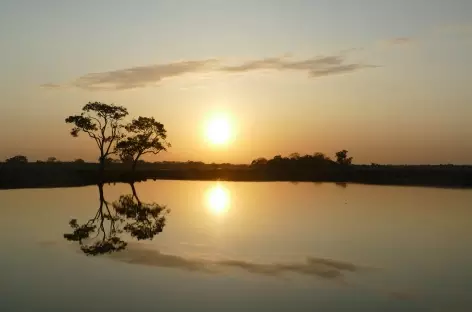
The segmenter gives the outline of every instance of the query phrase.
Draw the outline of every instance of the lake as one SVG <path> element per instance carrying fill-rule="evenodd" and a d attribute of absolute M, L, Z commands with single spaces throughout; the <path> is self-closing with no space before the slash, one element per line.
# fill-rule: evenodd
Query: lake
<path fill-rule="evenodd" d="M 135 194 L 128 184 L 105 185 L 101 192 L 98 186 L 74 188 L 6 190 L 0 191 L 0 241 L 2 248 L 0 260 L 0 311 L 377 311 L 472 311 L 472 190 L 320 183 L 262 183 L 230 182 L 151 181 L 135 184 Z M 82 232 L 74 230 L 68 222 L 76 218 L 75 230 L 89 221 L 94 230 L 77 241 Z M 141 219 L 123 208 L 126 203 L 151 215 L 151 221 Z M 153 233 L 146 226 L 160 222 Z M 160 209 L 153 216 L 150 212 L 154 206 Z M 110 247 L 112 253 L 99 254 Z M 113 248 L 102 242 L 113 242 Z"/>

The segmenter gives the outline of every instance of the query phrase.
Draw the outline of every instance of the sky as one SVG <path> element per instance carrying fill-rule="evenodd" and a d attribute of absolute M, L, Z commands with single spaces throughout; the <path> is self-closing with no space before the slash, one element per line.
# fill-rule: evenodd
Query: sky
<path fill-rule="evenodd" d="M 146 159 L 151 161 L 162 160 L 247 163 L 258 157 L 323 152 L 332 157 L 336 151 L 347 149 L 356 163 L 427 164 L 472 164 L 472 1 L 468 0 L 257 0 L 162 0 L 136 1 L 114 0 L 52 1 L 2 0 L 0 4 L 0 160 L 20 153 L 34 160 L 54 156 L 61 160 L 85 159 L 96 162 L 98 154 L 93 142 L 87 137 L 71 138 L 65 118 L 80 111 L 89 100 L 126 106 L 132 117 L 143 116 L 154 117 L 165 125 L 172 148 L 167 152 Z M 205 138 L 205 125 L 216 115 L 226 115 L 231 125 L 231 141 L 222 145 L 211 145 Z"/>

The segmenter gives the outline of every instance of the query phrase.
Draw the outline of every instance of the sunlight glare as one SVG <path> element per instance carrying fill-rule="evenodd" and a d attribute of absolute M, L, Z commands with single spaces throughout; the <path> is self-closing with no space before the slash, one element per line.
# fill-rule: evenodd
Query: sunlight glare
<path fill-rule="evenodd" d="M 206 130 L 206 136 L 209 141 L 213 144 L 218 144 L 216 145 L 227 143 L 230 137 L 231 131 L 229 121 L 224 117 L 220 116 L 209 121 Z"/>
<path fill-rule="evenodd" d="M 217 184 L 210 188 L 207 194 L 207 202 L 210 209 L 213 213 L 217 214 L 221 214 L 225 212 L 229 209 L 229 203 L 230 203 L 228 190 L 221 185 Z"/>

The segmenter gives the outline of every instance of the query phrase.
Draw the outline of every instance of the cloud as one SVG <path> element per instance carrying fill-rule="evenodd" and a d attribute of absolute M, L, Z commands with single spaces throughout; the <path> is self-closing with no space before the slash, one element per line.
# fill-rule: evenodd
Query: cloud
<path fill-rule="evenodd" d="M 63 87 L 62 85 L 58 84 L 51 83 L 48 83 L 40 85 L 41 88 L 50 89 L 58 89 Z"/>
<path fill-rule="evenodd" d="M 386 41 L 387 44 L 392 45 L 408 45 L 414 43 L 415 41 L 413 38 L 409 37 L 397 37 Z"/>
<path fill-rule="evenodd" d="M 318 77 L 342 73 L 352 72 L 364 68 L 375 67 L 375 66 L 356 63 L 345 63 L 345 57 L 338 55 L 332 56 L 311 58 L 297 61 L 291 60 L 285 57 L 281 58 L 268 58 L 257 60 L 248 61 L 239 65 L 227 66 L 223 66 L 218 70 L 226 72 L 245 72 L 257 70 L 268 69 L 282 71 L 282 70 L 303 71 L 308 73 L 312 77 Z"/>
<path fill-rule="evenodd" d="M 162 80 L 167 78 L 180 76 L 188 73 L 207 72 L 212 70 L 219 62 L 213 59 L 206 60 L 173 62 L 173 63 L 144 66 L 99 73 L 93 73 L 87 74 L 75 80 L 72 85 L 79 88 L 91 90 L 100 90 L 107 89 L 116 90 L 131 89 L 143 87 L 158 83 Z"/>
<path fill-rule="evenodd" d="M 261 70 L 271 70 L 282 71 L 287 70 L 305 72 L 312 78 L 351 72 L 366 68 L 376 67 L 376 66 L 359 63 L 351 63 L 347 62 L 345 52 L 340 55 L 337 55 L 311 58 L 299 60 L 294 60 L 288 56 L 250 60 L 239 64 L 228 65 L 217 59 L 195 60 L 174 62 L 172 63 L 142 66 L 97 73 L 89 73 L 74 80 L 70 85 L 79 88 L 89 90 L 122 90 L 140 88 L 158 85 L 162 80 L 192 73 L 199 73 L 199 74 L 212 72 L 235 73 L 240 73 Z M 41 86 L 51 89 L 61 87 L 61 85 L 55 84 L 45 84 Z"/>
<path fill-rule="evenodd" d="M 217 274 L 226 269 L 239 269 L 249 273 L 268 276 L 279 277 L 287 273 L 295 273 L 303 275 L 325 279 L 343 281 L 345 277 L 346 272 L 357 272 L 363 269 L 355 264 L 327 259 L 308 257 L 304 262 L 282 263 L 270 263 L 266 264 L 234 259 L 222 260 L 195 259 L 174 255 L 164 254 L 157 250 L 153 250 L 140 247 L 136 244 L 130 244 L 126 250 L 119 253 L 110 254 L 110 258 L 114 260 L 131 264 L 136 264 L 160 267 L 173 268 L 189 271 L 194 271 Z"/>
<path fill-rule="evenodd" d="M 462 23 L 464 24 L 453 24 L 443 25 L 437 28 L 438 33 L 454 35 L 471 35 L 472 33 L 472 24 Z"/>

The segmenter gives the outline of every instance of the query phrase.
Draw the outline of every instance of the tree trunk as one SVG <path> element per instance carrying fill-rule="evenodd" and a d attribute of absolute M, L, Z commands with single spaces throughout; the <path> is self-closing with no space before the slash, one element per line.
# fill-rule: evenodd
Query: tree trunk
<path fill-rule="evenodd" d="M 103 183 L 104 181 L 105 162 L 105 158 L 104 157 L 100 157 L 99 160 L 99 179 L 100 183 Z"/>
<path fill-rule="evenodd" d="M 133 161 L 132 168 L 132 172 L 135 173 L 135 170 L 139 159 L 142 154 L 143 153 L 138 153 L 136 157 Z"/>

